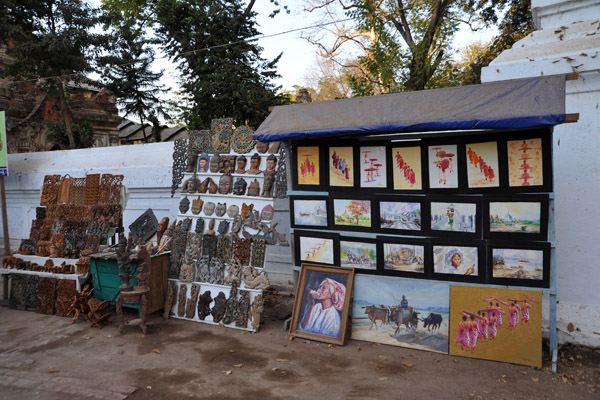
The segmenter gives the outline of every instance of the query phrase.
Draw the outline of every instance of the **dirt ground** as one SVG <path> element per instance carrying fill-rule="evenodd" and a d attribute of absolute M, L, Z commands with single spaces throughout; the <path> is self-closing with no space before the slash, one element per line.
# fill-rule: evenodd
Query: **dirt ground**
<path fill-rule="evenodd" d="M 557 374 L 551 372 L 549 357 L 545 352 L 543 368 L 538 369 L 502 363 L 455 357 L 441 354 L 352 340 L 348 340 L 345 346 L 336 346 L 300 339 L 290 340 L 281 320 L 274 317 L 273 305 L 282 299 L 282 295 L 273 294 L 266 306 L 260 332 L 255 334 L 175 319 L 165 320 L 158 314 L 150 315 L 148 335 L 143 336 L 139 327 L 128 327 L 123 335 L 119 335 L 116 322 L 99 330 L 83 320 L 69 326 L 70 319 L 43 315 L 0 307 L 0 396 L 4 399 L 52 399 L 77 398 L 104 399 L 296 399 L 311 398 L 352 399 L 598 399 L 600 391 L 600 349 L 563 346 Z"/>

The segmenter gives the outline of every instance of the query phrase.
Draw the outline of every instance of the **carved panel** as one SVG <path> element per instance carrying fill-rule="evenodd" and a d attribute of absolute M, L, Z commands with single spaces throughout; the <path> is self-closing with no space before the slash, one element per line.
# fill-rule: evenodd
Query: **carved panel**
<path fill-rule="evenodd" d="M 225 118 L 223 119 L 213 119 L 211 122 L 211 153 L 225 153 L 229 152 L 231 139 L 233 128 L 233 118 Z"/>
<path fill-rule="evenodd" d="M 231 142 L 232 147 L 235 152 L 243 154 L 248 153 L 253 149 L 256 144 L 256 141 L 252 139 L 253 130 L 246 126 L 242 126 L 237 128 L 233 132 Z"/>
<path fill-rule="evenodd" d="M 135 238 L 139 238 L 141 234 L 143 242 L 147 242 L 156 232 L 158 228 L 158 221 L 152 209 L 150 207 L 142 214 L 131 224 L 129 226 L 129 230 L 133 233 Z"/>
<path fill-rule="evenodd" d="M 184 171 L 186 167 L 187 161 L 186 153 L 187 141 L 183 139 L 179 139 L 174 141 L 173 164 L 172 171 L 172 175 L 171 198 L 181 183 L 184 176 Z"/>

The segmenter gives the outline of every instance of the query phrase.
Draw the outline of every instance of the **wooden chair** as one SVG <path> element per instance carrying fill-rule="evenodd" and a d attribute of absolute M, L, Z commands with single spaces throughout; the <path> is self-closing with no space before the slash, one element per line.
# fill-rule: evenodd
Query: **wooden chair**
<path fill-rule="evenodd" d="M 149 254 L 145 247 L 142 246 L 136 257 L 138 261 L 137 276 L 138 285 L 134 287 L 132 291 L 124 292 L 120 293 L 116 301 L 116 310 L 120 321 L 119 332 L 122 333 L 127 325 L 134 326 L 138 325 L 141 327 L 143 334 L 147 334 L 147 328 L 146 323 L 148 312 L 148 296 L 150 291 L 149 284 L 150 269 L 151 263 Z M 140 300 L 140 318 L 125 323 L 122 308 L 124 303 L 132 304 Z"/>

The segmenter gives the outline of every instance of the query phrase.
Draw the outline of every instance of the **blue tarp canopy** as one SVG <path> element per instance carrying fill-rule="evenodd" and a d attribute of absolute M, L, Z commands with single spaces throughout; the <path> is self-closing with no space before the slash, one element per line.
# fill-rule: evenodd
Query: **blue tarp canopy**
<path fill-rule="evenodd" d="M 344 99 L 322 102 L 306 103 L 275 107 L 271 113 L 254 134 L 254 139 L 266 141 L 305 139 L 334 136 L 387 134 L 396 133 L 486 129 L 503 130 L 531 128 L 556 125 L 565 121 L 565 75 L 550 76 L 480 84 L 476 85 Z"/>

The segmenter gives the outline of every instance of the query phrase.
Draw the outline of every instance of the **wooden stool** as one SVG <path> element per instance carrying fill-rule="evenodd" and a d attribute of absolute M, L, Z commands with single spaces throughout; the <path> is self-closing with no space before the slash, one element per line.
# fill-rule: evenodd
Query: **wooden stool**
<path fill-rule="evenodd" d="M 122 292 L 121 291 L 116 301 L 116 310 L 120 321 L 119 332 L 122 334 L 126 325 L 135 326 L 139 325 L 141 327 L 143 334 L 147 334 L 147 328 L 146 323 L 148 311 L 148 295 L 150 291 L 148 284 L 150 272 L 150 257 L 147 251 L 143 246 L 137 254 L 138 263 L 137 274 L 138 287 L 136 285 L 132 291 Z M 128 323 L 125 322 L 122 309 L 124 303 L 134 303 L 140 300 L 140 318 L 133 320 Z"/>

